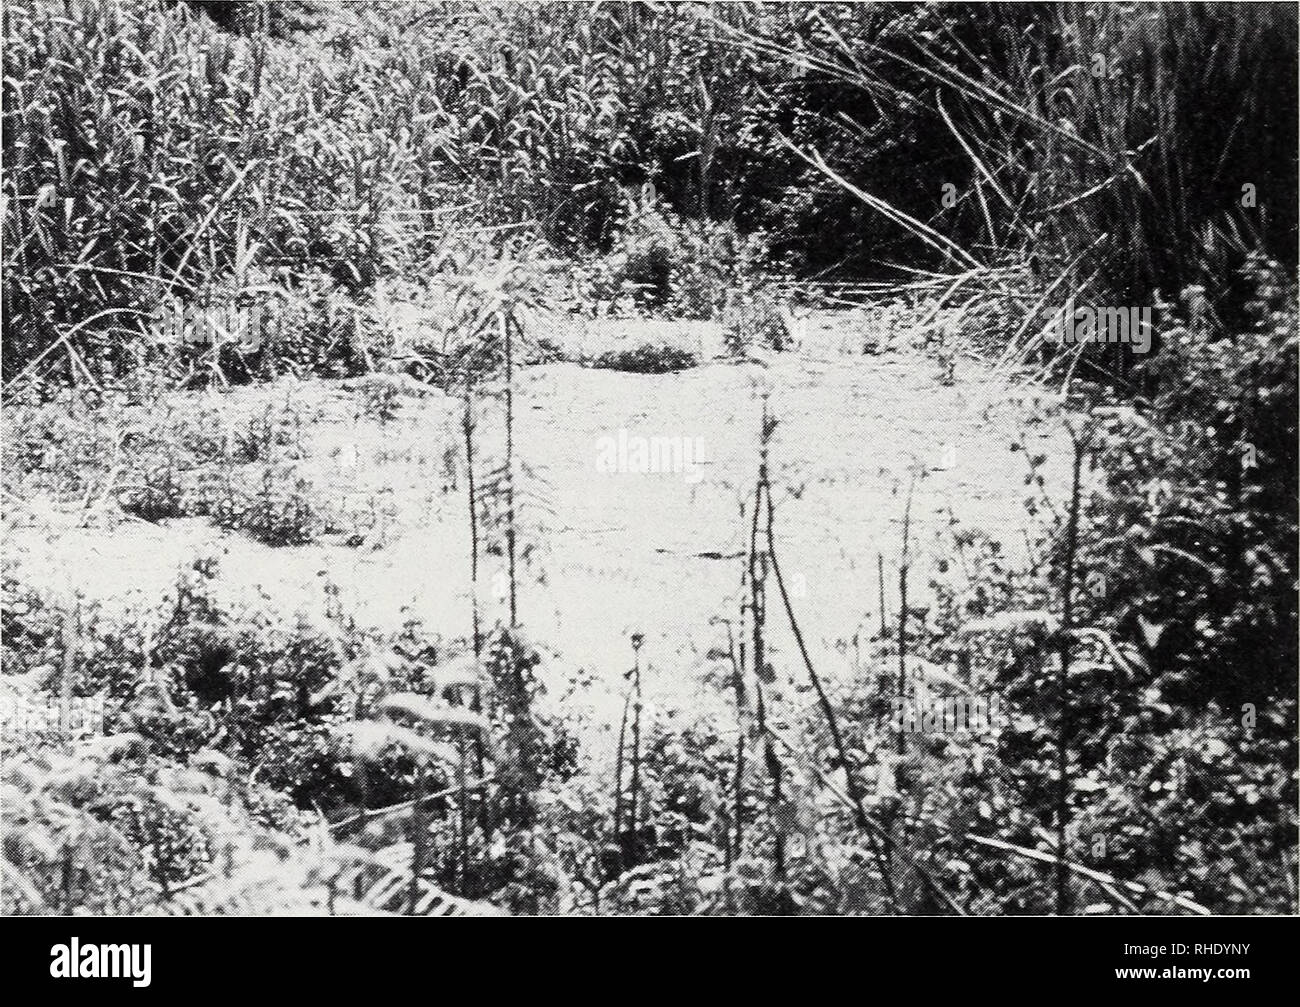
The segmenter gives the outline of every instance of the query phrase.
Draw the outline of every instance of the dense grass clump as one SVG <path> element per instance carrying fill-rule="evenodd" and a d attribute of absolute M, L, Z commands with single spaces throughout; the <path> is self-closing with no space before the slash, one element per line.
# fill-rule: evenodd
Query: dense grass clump
<path fill-rule="evenodd" d="M 632 349 L 607 351 L 595 359 L 594 366 L 599 368 L 646 374 L 662 374 L 684 370 L 696 366 L 698 361 L 695 355 L 679 347 L 643 344 Z"/>

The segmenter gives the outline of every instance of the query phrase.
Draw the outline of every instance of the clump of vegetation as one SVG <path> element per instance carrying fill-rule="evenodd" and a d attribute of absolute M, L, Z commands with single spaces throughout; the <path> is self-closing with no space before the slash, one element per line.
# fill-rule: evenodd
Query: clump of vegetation
<path fill-rule="evenodd" d="M 634 348 L 608 351 L 597 357 L 592 366 L 599 368 L 646 374 L 659 374 L 676 372 L 694 367 L 699 363 L 694 354 L 680 347 L 644 344 Z"/>
<path fill-rule="evenodd" d="M 244 531 L 258 541 L 270 546 L 289 546 L 302 545 L 312 541 L 315 533 L 315 518 L 312 500 L 312 489 L 310 481 L 299 474 L 294 465 L 268 463 L 261 466 L 260 478 L 253 485 L 243 484 L 231 488 L 215 508 L 213 515 L 219 527 Z"/>
<path fill-rule="evenodd" d="M 733 356 L 742 357 L 753 348 L 780 351 L 791 348 L 793 337 L 785 312 L 785 306 L 778 296 L 747 282 L 728 296 L 722 314 L 725 349 Z"/>
<path fill-rule="evenodd" d="M 682 318 L 707 320 L 719 316 L 731 288 L 755 275 L 764 263 L 763 238 L 759 235 L 741 236 L 731 223 L 693 222 L 670 210 L 654 193 L 653 186 L 647 186 L 639 198 L 629 197 L 616 248 L 601 262 L 602 268 L 594 274 L 605 283 L 593 290 L 594 299 L 615 303 L 624 295 L 641 311 Z"/>
<path fill-rule="evenodd" d="M 366 384 L 363 391 L 364 398 L 363 413 L 383 424 L 389 423 L 397 418 L 402 404 L 402 391 L 396 383 L 388 381 L 373 381 Z"/>

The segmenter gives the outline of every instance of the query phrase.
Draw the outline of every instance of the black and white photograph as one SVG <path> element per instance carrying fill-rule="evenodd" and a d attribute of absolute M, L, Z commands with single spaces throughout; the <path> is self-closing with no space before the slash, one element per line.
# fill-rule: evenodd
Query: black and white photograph
<path fill-rule="evenodd" d="M 1117 989 L 1147 977 L 1248 989 L 1253 947 L 1218 918 L 1297 915 L 1297 322 L 1297 5 L 1284 3 L 654 2 L 7 0 L 3 9 L 2 267 L 3 579 L 0 595 L 0 916 L 69 918 L 23 968 L 41 976 L 147 986 L 163 945 L 97 942 L 94 919 L 229 917 L 1042 917 L 1049 939 L 1060 917 L 1113 917 L 1093 969 Z"/>

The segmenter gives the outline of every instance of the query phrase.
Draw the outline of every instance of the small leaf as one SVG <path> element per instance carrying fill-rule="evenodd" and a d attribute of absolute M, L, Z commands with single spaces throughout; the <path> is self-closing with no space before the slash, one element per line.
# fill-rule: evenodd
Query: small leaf
<path fill-rule="evenodd" d="M 1149 649 L 1154 649 L 1157 645 L 1161 636 L 1166 628 L 1166 624 L 1152 622 L 1140 615 L 1136 617 L 1144 639 Z"/>

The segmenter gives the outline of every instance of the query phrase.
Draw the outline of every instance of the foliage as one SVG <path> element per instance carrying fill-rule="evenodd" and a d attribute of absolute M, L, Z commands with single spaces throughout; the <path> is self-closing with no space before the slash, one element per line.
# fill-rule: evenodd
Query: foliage
<path fill-rule="evenodd" d="M 1007 262 L 1028 262 L 1035 282 L 1024 324 L 1030 327 L 1041 304 L 1058 305 L 1069 295 L 1117 305 L 1157 303 L 1162 293 L 1200 283 L 1213 309 L 1231 326 L 1246 317 L 1248 296 L 1229 279 L 1254 247 L 1289 262 L 1294 260 L 1296 128 L 1290 119 L 1274 121 L 1268 109 L 1295 105 L 1295 81 L 1283 70 L 1296 46 L 1296 18 L 1291 10 L 1192 6 L 1044 4 L 861 9 L 849 13 L 835 5 L 810 14 L 811 40 L 792 54 L 784 36 L 753 26 L 733 29 L 737 42 L 756 54 L 807 64 L 840 88 L 856 89 L 872 106 L 867 122 L 853 119 L 852 142 L 880 144 L 855 158 L 818 124 L 781 131 L 790 148 L 909 249 L 907 258 L 928 257 L 954 277 L 963 270 L 995 271 Z M 1121 346 L 1099 351 L 1115 377 L 1125 379 L 1132 365 Z M 893 186 L 882 170 L 899 154 L 911 158 Z M 1274 213 L 1260 213 L 1264 189 Z"/>
<path fill-rule="evenodd" d="M 201 556 L 179 573 L 175 594 L 116 611 L 33 587 L 31 569 L 5 569 L 0 694 L 47 708 L 103 697 L 104 731 L 86 740 L 47 725 L 27 745 L 4 739 L 4 912 L 480 912 L 479 898 L 518 913 L 799 913 L 1294 912 L 1296 837 L 1296 445 L 1295 116 L 1296 12 L 1281 5 L 1144 5 L 253 3 L 22 0 L 4 8 L 3 349 L 6 499 L 51 502 L 73 523 L 202 519 L 286 550 L 335 534 L 357 547 L 376 530 L 331 505 L 313 459 L 313 395 L 358 390 L 355 419 L 393 439 L 408 418 L 405 393 L 453 396 L 462 410 L 470 527 L 473 639 L 447 641 L 414 618 L 393 634 L 358 627 L 327 583 L 323 611 L 279 612 L 268 597 L 220 598 L 216 560 Z M 1065 425 L 1079 476 L 1067 500 L 1048 493 L 1051 459 L 1023 431 L 1010 447 L 1025 458 L 1025 563 L 994 530 L 957 529 L 926 544 L 934 606 L 909 605 L 907 578 L 923 550 L 903 534 L 896 624 L 883 623 L 849 672 L 824 686 L 807 655 L 771 542 L 761 561 L 752 509 L 744 644 L 710 652 L 712 681 L 734 709 L 644 718 L 635 683 L 636 822 L 623 830 L 624 773 L 545 692 L 560 663 L 534 643 L 516 613 L 518 506 L 537 528 L 547 505 L 514 441 L 516 366 L 563 359 L 550 309 L 606 321 L 651 314 L 718 327 L 732 356 L 788 348 L 790 277 L 904 279 L 855 289 L 882 298 L 863 351 L 888 349 L 900 324 L 938 345 L 946 385 L 961 348 L 997 354 L 1002 379 L 1043 351 L 1042 309 L 1070 297 L 1154 306 L 1160 325 L 1152 353 L 1060 351 L 1036 362 L 1062 382 L 1033 405 L 1031 426 Z M 899 700 L 995 696 L 1008 715 L 982 732 L 908 733 L 889 716 Z M 694 351 L 649 340 L 594 355 L 593 366 L 650 375 L 696 367 Z M 509 563 L 510 621 L 483 631 L 477 603 L 480 549 Z M 805 664 L 754 648 L 779 598 Z M 475 439 L 487 399 L 504 400 L 506 456 L 494 459 Z M 770 491 L 766 413 L 754 510 Z M 441 446 L 454 469 L 463 444 Z"/>
<path fill-rule="evenodd" d="M 251 816 L 237 784 L 226 778 L 219 756 L 196 760 L 188 767 L 150 754 L 137 736 L 120 734 L 85 742 L 69 751 L 50 746 L 6 760 L 4 818 L 5 912 L 155 913 L 180 888 L 218 868 L 223 856 L 228 863 L 234 849 L 268 834 Z M 288 840 L 300 826 L 285 819 L 278 834 Z"/>
<path fill-rule="evenodd" d="M 633 349 L 606 351 L 593 362 L 595 367 L 635 373 L 650 374 L 670 373 L 694 367 L 697 363 L 695 355 L 679 347 L 644 344 Z"/>

